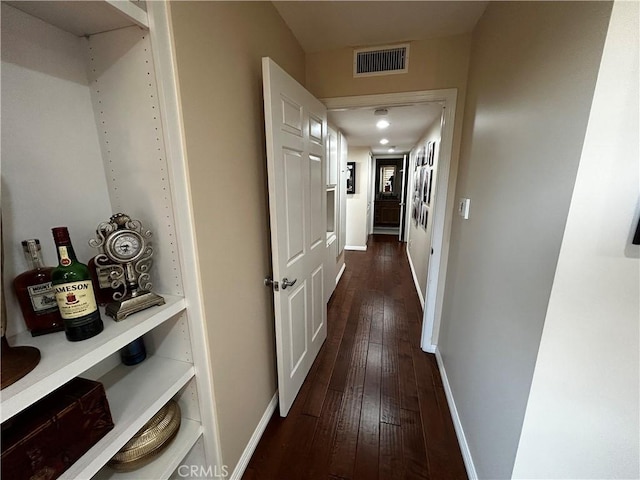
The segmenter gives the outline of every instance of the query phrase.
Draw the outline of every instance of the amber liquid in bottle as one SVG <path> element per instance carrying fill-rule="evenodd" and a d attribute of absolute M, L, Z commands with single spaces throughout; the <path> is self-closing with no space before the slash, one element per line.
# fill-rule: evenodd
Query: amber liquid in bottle
<path fill-rule="evenodd" d="M 38 239 L 30 239 L 22 242 L 23 247 L 29 270 L 17 276 L 13 283 L 14 288 L 26 325 L 32 336 L 36 336 L 64 330 L 64 324 L 60 314 L 51 282 L 51 276 L 54 268 L 44 266 L 41 255 L 40 243 Z"/>
<path fill-rule="evenodd" d="M 96 262 L 96 257 L 94 257 L 87 263 L 91 276 L 95 295 L 99 305 L 102 306 L 114 301 L 113 296 L 118 290 L 111 288 L 109 273 L 115 266 L 98 266 Z"/>

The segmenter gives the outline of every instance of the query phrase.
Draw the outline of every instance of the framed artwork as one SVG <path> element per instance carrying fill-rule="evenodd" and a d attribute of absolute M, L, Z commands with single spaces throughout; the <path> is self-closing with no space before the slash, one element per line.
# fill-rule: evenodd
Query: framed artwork
<path fill-rule="evenodd" d="M 420 218 L 420 222 L 419 222 L 422 228 L 427 229 L 428 215 L 428 209 L 427 205 L 423 203 L 421 206 Z"/>
<path fill-rule="evenodd" d="M 434 177 L 433 179 L 434 174 L 434 170 L 431 168 L 428 172 L 428 178 L 427 197 L 426 201 L 430 206 L 431 202 L 432 190 L 433 183 Z"/>
<path fill-rule="evenodd" d="M 357 192 L 355 192 L 356 170 L 356 162 L 347 162 L 347 185 L 346 194 L 353 194 Z"/>
<path fill-rule="evenodd" d="M 427 165 L 432 166 L 434 165 L 435 151 L 435 141 L 432 141 L 428 143 L 426 158 L 427 156 Z"/>
<path fill-rule="evenodd" d="M 420 193 L 422 202 L 427 202 L 428 182 L 429 177 L 428 175 L 428 171 L 426 168 L 422 168 L 421 173 L 420 186 L 421 184 Z"/>

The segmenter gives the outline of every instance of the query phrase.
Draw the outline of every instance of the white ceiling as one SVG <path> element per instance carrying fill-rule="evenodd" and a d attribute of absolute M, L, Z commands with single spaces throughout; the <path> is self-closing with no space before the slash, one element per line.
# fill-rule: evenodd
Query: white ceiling
<path fill-rule="evenodd" d="M 384 116 L 374 115 L 375 108 L 366 108 L 328 112 L 329 121 L 344 133 L 350 146 L 369 146 L 374 154 L 387 154 L 390 147 L 395 147 L 395 153 L 408 152 L 420 139 L 431 125 L 441 117 L 442 107 L 436 103 L 387 107 L 388 113 Z M 378 129 L 376 125 L 377 121 L 384 118 L 389 122 L 390 126 L 383 130 Z M 389 143 L 383 146 L 379 143 L 382 138 L 388 139 Z"/>
<path fill-rule="evenodd" d="M 471 32 L 487 6 L 487 1 L 299 1 L 273 1 L 275 7 L 303 48 L 308 53 L 343 48 L 382 45 L 414 40 L 422 40 Z M 345 133 L 350 146 L 369 146 L 375 154 L 388 153 L 389 146 L 395 146 L 398 153 L 409 151 L 420 139 L 430 125 L 441 116 L 441 106 L 437 104 L 389 107 L 388 119 L 391 124 L 386 130 L 380 131 L 374 126 L 380 117 L 375 117 L 372 109 L 364 109 L 329 112 L 329 121 Z M 379 142 L 381 138 L 389 138 L 389 144 L 383 147 Z"/>
<path fill-rule="evenodd" d="M 487 1 L 281 1 L 273 1 L 274 5 L 303 48 L 308 53 L 347 47 L 380 45 L 412 40 L 420 40 L 471 32 L 487 5 Z"/>

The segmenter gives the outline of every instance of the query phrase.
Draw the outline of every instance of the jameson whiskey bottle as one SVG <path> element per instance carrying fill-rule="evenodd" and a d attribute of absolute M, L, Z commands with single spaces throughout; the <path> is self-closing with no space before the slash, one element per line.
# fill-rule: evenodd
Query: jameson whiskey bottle
<path fill-rule="evenodd" d="M 29 239 L 21 242 L 29 270 L 17 276 L 13 283 L 14 288 L 26 325 L 32 336 L 36 336 L 64 330 L 64 325 L 57 304 L 51 281 L 52 272 L 55 268 L 44 266 L 42 259 L 40 241 L 36 239 Z"/>
<path fill-rule="evenodd" d="M 77 259 L 66 227 L 55 227 L 52 231 L 58 254 L 59 264 L 52 273 L 52 281 L 58 306 L 64 322 L 66 336 L 69 341 L 80 341 L 95 336 L 103 330 L 103 323 L 101 319 L 93 289 L 91 277 L 87 266 L 81 263 Z"/>

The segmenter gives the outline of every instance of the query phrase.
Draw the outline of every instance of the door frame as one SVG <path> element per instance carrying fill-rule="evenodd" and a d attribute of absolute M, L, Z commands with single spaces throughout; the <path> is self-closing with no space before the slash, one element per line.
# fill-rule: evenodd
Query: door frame
<path fill-rule="evenodd" d="M 328 111 L 341 109 L 358 108 L 385 107 L 421 103 L 440 103 L 443 107 L 442 127 L 439 163 L 436 185 L 432 240 L 433 253 L 429 263 L 427 285 L 423 315 L 421 346 L 423 351 L 434 353 L 438 342 L 446 277 L 452 220 L 455 210 L 455 197 L 458 163 L 458 158 L 452 156 L 455 118 L 457 102 L 457 88 L 433 90 L 326 98 L 320 99 L 327 107 Z"/>
<path fill-rule="evenodd" d="M 407 225 L 407 207 L 408 193 L 409 171 L 408 172 L 410 152 L 403 154 L 402 171 L 401 202 L 401 217 L 398 237 L 400 242 L 406 242 L 408 230 Z"/>
<path fill-rule="evenodd" d="M 400 170 L 403 167 L 405 158 L 408 154 L 402 152 L 397 154 L 390 153 L 382 154 L 372 154 L 371 162 L 372 176 L 371 174 L 372 188 L 372 203 L 373 207 L 371 232 L 375 231 L 375 204 L 378 191 L 378 161 L 393 160 L 400 163 Z M 400 213 L 401 217 L 398 228 L 402 230 L 403 224 L 403 218 L 404 212 L 401 205 L 400 207 L 401 211 Z M 404 179 L 402 176 L 401 185 L 401 194 L 398 201 L 400 205 L 403 200 L 402 189 L 404 185 Z"/>

